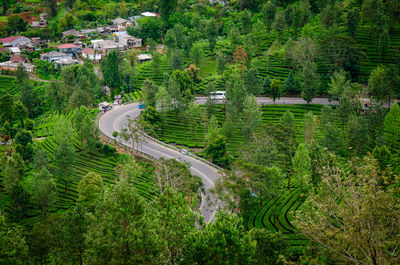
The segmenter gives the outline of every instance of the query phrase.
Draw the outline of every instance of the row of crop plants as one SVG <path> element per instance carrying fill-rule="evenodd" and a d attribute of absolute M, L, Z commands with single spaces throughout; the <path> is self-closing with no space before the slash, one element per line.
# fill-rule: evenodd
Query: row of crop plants
<path fill-rule="evenodd" d="M 299 208 L 302 204 L 302 200 L 300 197 L 300 191 L 295 187 L 293 185 L 286 195 L 281 196 L 275 199 L 270 200 L 262 207 L 258 210 L 254 217 L 250 219 L 248 224 L 249 228 L 257 227 L 258 228 L 265 228 L 271 231 L 275 232 L 279 232 L 286 236 L 290 242 L 290 246 L 299 246 L 307 244 L 308 241 L 302 236 L 296 232 L 296 229 L 292 223 L 295 213 Z"/>
<path fill-rule="evenodd" d="M 197 121 L 198 125 L 194 133 L 191 129 L 191 121 L 186 124 L 180 119 L 176 119 L 176 116 L 174 112 L 169 112 L 163 130 L 158 130 L 158 135 L 159 139 L 165 142 L 189 147 L 190 148 L 203 148 L 205 145 L 205 140 L 204 136 L 205 132 L 205 123 L 202 117 L 199 117 Z M 264 105 L 261 107 L 262 111 L 262 124 L 278 124 L 283 114 L 288 110 L 292 112 L 295 118 L 296 126 L 296 137 L 299 142 L 304 142 L 304 137 L 303 133 L 304 127 L 304 114 L 311 110 L 315 115 L 319 116 L 321 108 L 321 105 Z M 244 140 L 239 128 L 234 128 L 231 132 L 227 140 L 228 149 L 231 154 L 235 156 L 237 155 L 238 149 Z M 224 120 L 224 107 L 218 104 L 216 113 L 215 115 L 219 123 L 222 124 Z"/>
<path fill-rule="evenodd" d="M 133 91 L 135 92 L 128 93 L 124 95 L 122 99 L 123 99 L 123 102 L 129 102 L 141 100 L 142 96 L 141 91 Z"/>

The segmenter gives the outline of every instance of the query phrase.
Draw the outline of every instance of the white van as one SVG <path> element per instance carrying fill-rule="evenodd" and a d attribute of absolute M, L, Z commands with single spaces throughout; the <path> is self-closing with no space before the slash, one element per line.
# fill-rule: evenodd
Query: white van
<path fill-rule="evenodd" d="M 224 91 L 214 91 L 216 92 L 211 92 L 210 94 L 210 98 L 213 100 L 226 100 L 226 92 Z"/>

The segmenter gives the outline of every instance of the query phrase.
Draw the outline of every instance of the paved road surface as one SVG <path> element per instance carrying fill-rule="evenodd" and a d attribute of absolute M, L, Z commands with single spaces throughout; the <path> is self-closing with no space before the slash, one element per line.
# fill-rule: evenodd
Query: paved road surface
<path fill-rule="evenodd" d="M 209 189 L 213 188 L 216 182 L 221 176 L 217 169 L 204 162 L 198 160 L 167 147 L 150 139 L 146 138 L 135 148 L 142 152 L 155 158 L 176 159 L 189 162 L 191 166 L 190 169 L 193 174 L 199 176 L 203 182 L 205 190 L 200 210 L 206 222 L 212 221 L 218 208 L 219 201 L 214 195 L 210 194 Z M 128 118 L 134 118 L 138 116 L 141 111 L 136 103 L 126 105 L 120 106 L 114 106 L 113 110 L 109 111 L 100 118 L 99 123 L 99 127 L 102 132 L 111 138 L 114 131 L 121 132 L 125 127 Z M 307 104 L 302 98 L 289 98 L 285 97 L 276 101 L 276 104 Z M 331 102 L 326 98 L 316 98 L 310 103 L 315 104 L 322 104 L 337 105 L 336 101 Z M 270 98 L 264 97 L 260 97 L 256 100 L 261 104 L 274 104 Z M 205 104 L 206 100 L 206 97 L 198 97 L 195 101 L 199 104 Z M 124 144 L 131 147 L 131 143 L 123 140 L 119 140 Z"/>
<path fill-rule="evenodd" d="M 294 97 L 283 97 L 281 98 L 276 100 L 275 104 L 285 104 L 289 105 L 298 104 L 308 104 L 302 98 Z M 314 98 L 310 104 L 314 104 L 333 105 L 337 105 L 339 101 L 329 101 L 328 98 Z M 257 102 L 260 104 L 265 105 L 274 104 L 273 100 L 269 97 L 257 97 Z M 207 97 L 196 97 L 196 103 L 201 104 L 205 104 L 207 100 Z M 222 101 L 218 101 L 216 102 L 222 103 Z"/>
<path fill-rule="evenodd" d="M 220 174 L 217 169 L 203 162 L 186 155 L 146 138 L 144 142 L 142 139 L 138 149 L 135 145 L 135 148 L 155 158 L 176 159 L 189 162 L 191 166 L 190 169 L 193 174 L 199 176 L 202 180 L 205 191 L 200 209 L 201 214 L 203 215 L 206 222 L 213 220 L 218 207 L 218 200 L 214 195 L 210 194 L 209 189 L 214 187 L 215 183 L 221 175 Z M 114 131 L 121 132 L 125 125 L 128 117 L 133 118 L 139 115 L 140 111 L 137 103 L 127 104 L 129 105 L 114 106 L 113 110 L 109 111 L 100 118 L 99 123 L 99 127 L 102 132 L 111 138 Z M 132 146 L 131 144 L 122 140 L 122 143 L 130 147 Z"/>

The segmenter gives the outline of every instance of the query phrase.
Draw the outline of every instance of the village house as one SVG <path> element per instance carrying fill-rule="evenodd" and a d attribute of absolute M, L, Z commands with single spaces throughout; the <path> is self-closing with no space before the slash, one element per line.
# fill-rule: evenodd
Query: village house
<path fill-rule="evenodd" d="M 95 53 L 97 52 L 93 49 L 91 48 L 87 48 L 82 50 L 82 57 L 85 58 L 92 60 L 97 60 L 97 61 L 101 60 L 102 56 L 101 53 Z"/>
<path fill-rule="evenodd" d="M 127 48 L 124 44 L 110 40 L 93 40 L 91 41 L 93 48 L 93 49 L 102 51 L 105 53 L 114 50 L 123 50 Z"/>
<path fill-rule="evenodd" d="M 34 48 L 33 40 L 28 39 L 24 39 L 18 43 L 17 46 L 19 48 L 22 50 L 27 50 L 32 51 Z"/>
<path fill-rule="evenodd" d="M 121 18 L 117 18 L 113 20 L 112 21 L 113 25 L 115 25 L 117 27 L 118 31 L 125 31 L 128 26 L 132 26 L 132 23 L 128 20 Z"/>
<path fill-rule="evenodd" d="M 14 56 L 10 58 L 10 61 L 14 63 L 24 63 L 25 61 L 25 59 L 18 55 L 19 56 Z"/>
<path fill-rule="evenodd" d="M 13 56 L 20 55 L 21 53 L 21 49 L 18 47 L 10 47 L 9 49 L 11 53 Z"/>
<path fill-rule="evenodd" d="M 0 38 L 0 42 L 4 44 L 2 45 L 5 47 L 16 47 L 18 43 L 22 42 L 23 41 L 32 41 L 28 38 L 23 36 L 11 36 L 13 37 Z"/>
<path fill-rule="evenodd" d="M 80 32 L 74 29 L 72 29 L 70 30 L 65 31 L 61 34 L 63 34 L 63 37 L 67 37 L 71 36 L 77 38 L 83 37 L 85 35 Z"/>
<path fill-rule="evenodd" d="M 51 52 L 43 53 L 41 56 L 41 60 L 45 60 L 51 63 L 62 59 L 72 58 L 71 56 L 61 52 L 57 51 L 49 51 Z"/>
<path fill-rule="evenodd" d="M 141 39 L 131 36 L 125 32 L 118 32 L 120 33 L 115 33 L 115 41 L 120 43 L 127 47 L 128 49 L 133 48 L 138 48 L 142 46 L 142 39 Z"/>
<path fill-rule="evenodd" d="M 47 24 L 46 17 L 47 17 L 47 13 L 42 13 L 41 12 L 40 17 L 38 21 L 33 21 L 31 25 L 32 28 L 46 28 Z"/>
<path fill-rule="evenodd" d="M 75 56 L 81 53 L 81 49 L 80 47 L 76 45 L 71 43 L 66 43 L 68 44 L 62 44 L 58 46 L 59 52 L 60 52 L 73 56 Z"/>
<path fill-rule="evenodd" d="M 10 72 L 14 72 L 17 71 L 19 65 L 21 65 L 24 69 L 26 71 L 30 73 L 34 73 L 35 69 L 35 65 L 34 65 L 30 63 L 17 62 L 8 61 L 0 63 L 0 70 L 3 74 L 6 71 Z"/>

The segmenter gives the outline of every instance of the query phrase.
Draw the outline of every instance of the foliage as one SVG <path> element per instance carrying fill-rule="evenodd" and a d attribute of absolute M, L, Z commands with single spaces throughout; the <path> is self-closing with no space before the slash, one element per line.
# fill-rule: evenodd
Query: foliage
<path fill-rule="evenodd" d="M 399 227 L 395 224 L 400 221 L 398 215 L 394 214 L 399 211 L 400 203 L 398 198 L 388 186 L 388 176 L 377 168 L 377 163 L 371 157 L 366 157 L 357 164 L 349 164 L 353 170 L 346 172 L 338 165 L 327 166 L 323 173 L 323 182 L 317 192 L 310 196 L 303 208 L 302 213 L 298 219 L 298 225 L 300 232 L 325 249 L 330 258 L 337 262 L 355 262 L 375 264 L 388 263 L 397 263 L 399 259 L 398 251 L 394 247 L 399 241 Z"/>

